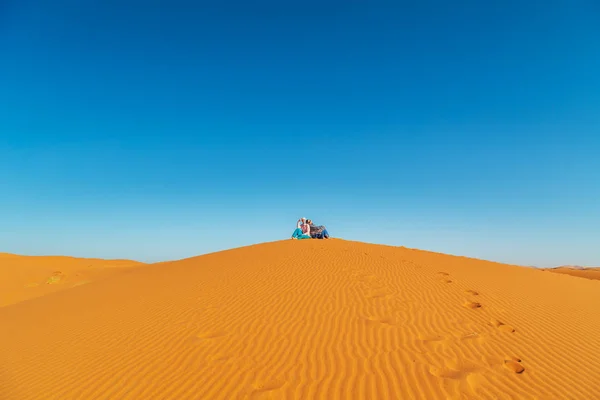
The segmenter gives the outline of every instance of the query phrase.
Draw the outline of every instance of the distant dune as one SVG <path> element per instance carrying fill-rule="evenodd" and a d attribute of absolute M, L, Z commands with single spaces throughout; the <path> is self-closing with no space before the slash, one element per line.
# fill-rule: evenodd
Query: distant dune
<path fill-rule="evenodd" d="M 20 291 L 28 282 L 39 283 L 31 291 L 53 279 L 55 271 L 67 272 L 64 290 L 17 302 L 18 296 L 6 299 L 13 303 L 0 308 L 0 380 L 0 399 L 467 399 L 600 399 L 600 283 L 533 269 L 396 247 L 335 240 L 283 241 L 235 249 L 188 259 L 135 268 L 111 269 L 98 265 L 107 274 L 87 285 L 78 285 L 72 274 L 86 270 L 89 259 L 72 266 L 65 258 L 48 264 L 40 275 L 32 263 L 29 272 L 7 273 L 25 262 L 8 267 L 1 258 L 3 281 L 16 280 Z M 34 265 L 44 265 L 49 259 L 42 259 Z"/>
<path fill-rule="evenodd" d="M 66 289 L 74 286 L 81 285 L 121 272 L 130 267 L 142 265 L 142 263 L 126 260 L 113 260 L 91 259 L 57 256 L 28 256 L 0 253 L 0 307 Z"/>
<path fill-rule="evenodd" d="M 584 278 L 596 280 L 600 280 L 600 267 L 590 268 L 583 267 L 577 266 L 565 266 L 561 267 L 546 269 L 548 271 Z"/>

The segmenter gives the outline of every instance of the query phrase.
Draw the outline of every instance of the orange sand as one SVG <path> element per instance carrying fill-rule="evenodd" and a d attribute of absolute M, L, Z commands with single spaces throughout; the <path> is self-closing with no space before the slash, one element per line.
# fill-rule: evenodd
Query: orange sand
<path fill-rule="evenodd" d="M 557 268 L 547 269 L 547 271 L 575 276 L 590 279 L 596 280 L 600 280 L 600 268 L 577 268 L 559 267 Z"/>
<path fill-rule="evenodd" d="M 51 293 L 75 286 L 89 283 L 125 270 L 131 267 L 143 265 L 139 262 L 124 260 L 111 260 L 89 259 L 55 256 L 24 256 L 0 253 L 0 307 Z"/>
<path fill-rule="evenodd" d="M 174 262 L 151 265 L 108 276 L 103 279 L 0 308 L 0 399 L 325 399 L 600 399 L 600 283 L 533 269 L 401 248 L 335 240 L 283 241 L 247 247 Z"/>

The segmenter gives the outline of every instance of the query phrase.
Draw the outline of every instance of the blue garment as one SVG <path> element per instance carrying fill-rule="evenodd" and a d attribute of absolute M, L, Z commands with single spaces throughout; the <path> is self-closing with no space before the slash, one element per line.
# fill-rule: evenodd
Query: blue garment
<path fill-rule="evenodd" d="M 296 228 L 292 235 L 292 238 L 301 239 L 310 239 L 311 237 L 311 236 L 303 234 L 302 230 L 300 228 Z"/>
<path fill-rule="evenodd" d="M 314 235 L 313 238 L 320 239 L 329 238 L 329 234 L 327 230 L 325 229 L 322 230 L 322 231 Z"/>

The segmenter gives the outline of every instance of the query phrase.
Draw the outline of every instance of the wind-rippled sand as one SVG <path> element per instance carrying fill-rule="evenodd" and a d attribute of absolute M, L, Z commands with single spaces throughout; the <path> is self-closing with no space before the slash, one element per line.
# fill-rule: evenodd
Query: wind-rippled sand
<path fill-rule="evenodd" d="M 241 248 L 173 262 L 137 266 L 99 279 L 34 298 L 15 299 L 0 309 L 0 399 L 437 399 L 600 399 L 600 282 L 532 269 L 408 249 L 332 239 L 276 242 Z M 19 275 L 20 291 L 37 289 L 23 286 L 25 277 Z"/>

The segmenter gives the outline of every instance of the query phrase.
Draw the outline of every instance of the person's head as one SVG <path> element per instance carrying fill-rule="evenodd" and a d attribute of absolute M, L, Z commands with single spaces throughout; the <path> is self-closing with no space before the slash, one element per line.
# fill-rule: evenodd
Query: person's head
<path fill-rule="evenodd" d="M 312 225 L 312 220 L 309 219 L 305 222 L 307 222 L 307 224 Z"/>

